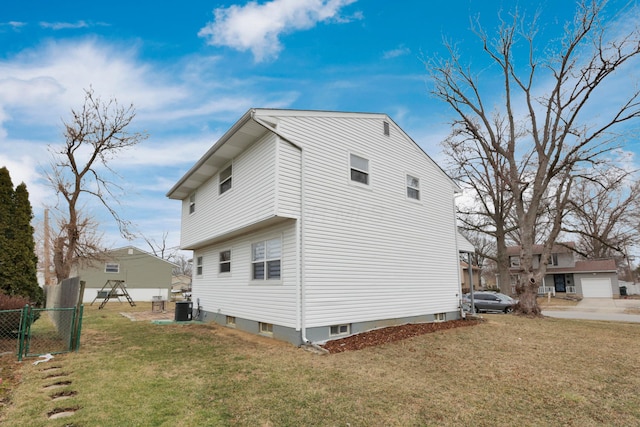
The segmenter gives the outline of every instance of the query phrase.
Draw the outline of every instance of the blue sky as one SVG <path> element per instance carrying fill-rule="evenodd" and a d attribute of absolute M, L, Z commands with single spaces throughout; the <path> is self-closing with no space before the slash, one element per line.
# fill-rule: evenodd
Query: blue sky
<path fill-rule="evenodd" d="M 127 190 L 119 210 L 146 237 L 158 240 L 167 232 L 169 245 L 176 246 L 179 240 L 180 203 L 166 198 L 165 193 L 248 108 L 257 107 L 333 110 L 387 113 L 437 161 L 441 160 L 440 142 L 447 133 L 452 113 L 428 94 L 429 84 L 422 60 L 443 52 L 442 37 L 457 41 L 464 60 L 481 68 L 484 61 L 477 38 L 470 32 L 470 16 L 477 16 L 489 31 L 495 28 L 499 11 L 505 16 L 517 2 L 485 0 L 450 0 L 446 2 L 362 0 L 276 0 L 255 2 L 237 1 L 192 1 L 181 3 L 140 1 L 74 2 L 35 1 L 7 3 L 0 12 L 0 164 L 9 168 L 14 183 L 27 183 L 37 220 L 41 219 L 44 206 L 56 202 L 41 175 L 48 162 L 47 146 L 62 144 L 62 119 L 68 119 L 70 109 L 82 106 L 84 88 L 91 86 L 101 98 L 116 97 L 121 104 L 134 103 L 138 113 L 132 128 L 148 132 L 148 139 L 113 162 Z M 575 1 L 519 2 L 526 15 L 539 10 L 542 38 L 556 38 L 562 34 L 562 25 L 573 16 Z M 120 239 L 109 216 L 86 198 L 86 207 L 102 222 L 106 246 L 122 246 L 130 243 Z M 140 239 L 130 242 L 147 251 L 146 243 Z M 627 1 L 614 1 L 610 14 Z"/>

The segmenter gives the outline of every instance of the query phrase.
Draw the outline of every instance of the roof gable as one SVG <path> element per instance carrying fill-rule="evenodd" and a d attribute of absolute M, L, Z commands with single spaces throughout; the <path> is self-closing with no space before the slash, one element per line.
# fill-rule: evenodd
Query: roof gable
<path fill-rule="evenodd" d="M 375 118 L 387 121 L 393 124 L 397 130 L 401 132 L 405 139 L 415 145 L 429 162 L 433 165 L 451 182 L 452 191 L 459 192 L 460 188 L 432 158 L 408 135 L 391 119 L 386 114 L 376 113 L 341 112 L 334 111 L 267 109 L 258 108 L 248 110 L 185 174 L 165 195 L 170 199 L 183 200 L 205 182 L 217 174 L 222 167 L 266 134 L 270 132 L 299 147 L 296 143 L 294 138 L 285 135 L 276 128 L 280 118 L 293 117 L 327 117 L 348 119 Z"/>

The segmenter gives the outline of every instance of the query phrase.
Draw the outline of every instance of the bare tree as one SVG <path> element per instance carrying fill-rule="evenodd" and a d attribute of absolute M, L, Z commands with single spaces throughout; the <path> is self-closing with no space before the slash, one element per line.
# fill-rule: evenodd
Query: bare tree
<path fill-rule="evenodd" d="M 84 104 L 80 110 L 71 110 L 72 119 L 68 122 L 63 121 L 65 142 L 60 149 L 50 148 L 52 156 L 50 170 L 46 172 L 47 180 L 56 193 L 62 205 L 57 207 L 58 231 L 53 245 L 55 273 L 59 281 L 69 277 L 73 266 L 100 253 L 97 249 L 97 224 L 87 215 L 83 214 L 83 206 L 80 202 L 96 201 L 105 208 L 115 220 L 123 237 L 130 237 L 129 222 L 120 217 L 115 207 L 118 203 L 116 192 L 123 189 L 114 181 L 117 175 L 109 164 L 120 152 L 137 144 L 146 138 L 146 134 L 130 133 L 127 129 L 136 115 L 133 105 L 121 107 L 114 98 L 104 103 L 91 89 L 85 90 Z M 84 196 L 88 196 L 88 200 L 84 200 Z"/>
<path fill-rule="evenodd" d="M 454 129 L 454 133 L 443 142 L 444 151 L 451 163 L 449 170 L 453 178 L 460 182 L 463 187 L 471 191 L 472 203 L 457 204 L 457 213 L 466 237 L 473 243 L 478 255 L 495 261 L 498 268 L 499 283 L 503 292 L 510 294 L 510 281 L 507 248 L 508 236 L 515 231 L 516 227 L 512 217 L 512 197 L 506 185 L 507 182 L 502 175 L 505 169 L 504 158 L 494 152 L 487 153 L 479 149 L 478 145 L 468 142 L 469 136 L 459 129 Z M 496 243 L 490 245 L 476 233 L 492 237 Z"/>
<path fill-rule="evenodd" d="M 613 257 L 620 261 L 627 257 L 627 247 L 638 242 L 639 232 L 637 228 L 637 213 L 640 206 L 640 183 L 632 181 L 632 172 L 612 167 L 586 178 L 576 179 L 571 198 L 568 215 L 563 230 L 577 236 L 575 250 L 581 255 L 587 258 L 597 259 Z"/>
<path fill-rule="evenodd" d="M 167 244 L 168 232 L 163 232 L 162 237 L 160 243 L 156 239 L 145 236 L 142 236 L 154 255 L 163 259 L 168 260 L 172 260 L 176 256 L 176 252 L 177 248 L 173 247 L 168 247 Z"/>
<path fill-rule="evenodd" d="M 618 143 L 612 132 L 622 124 L 640 116 L 638 89 L 625 92 L 624 99 L 614 106 L 602 109 L 597 120 L 587 112 L 602 93 L 601 87 L 640 53 L 640 31 L 637 26 L 620 35 L 625 26 L 607 27 L 601 21 L 606 1 L 584 0 L 579 4 L 574 20 L 566 26 L 560 45 L 547 49 L 538 49 L 536 35 L 538 28 L 536 21 L 527 22 L 515 11 L 510 22 L 502 21 L 495 39 L 491 39 L 478 23 L 475 28 L 484 52 L 500 76 L 500 105 L 496 103 L 494 86 L 489 94 L 483 92 L 480 78 L 462 63 L 453 45 L 446 43 L 450 56 L 444 60 L 434 60 L 428 63 L 434 84 L 433 94 L 454 110 L 453 134 L 463 135 L 462 142 L 485 154 L 485 158 L 499 157 L 502 161 L 487 164 L 489 168 L 502 167 L 498 175 L 510 193 L 518 229 L 518 240 L 521 246 L 519 283 L 516 288 L 520 299 L 518 312 L 529 315 L 540 315 L 536 297 L 539 284 L 545 275 L 549 256 L 562 225 L 570 199 L 575 172 L 607 161 L 606 156 Z M 537 241 L 542 241 L 543 249 L 541 267 L 534 272 L 532 248 Z M 546 217 L 544 235 L 540 238 L 540 219 Z M 547 56 L 539 59 L 536 52 L 545 52 Z M 525 62 L 516 61 L 518 54 Z"/>

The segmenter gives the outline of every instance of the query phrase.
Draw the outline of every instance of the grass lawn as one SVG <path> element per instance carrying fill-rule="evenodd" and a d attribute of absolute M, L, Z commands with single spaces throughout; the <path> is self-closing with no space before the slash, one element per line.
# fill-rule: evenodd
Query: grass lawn
<path fill-rule="evenodd" d="M 119 315 L 118 311 L 152 309 L 143 304 L 133 308 L 115 303 L 97 311 L 97 306 L 85 307 L 81 352 L 56 356 L 52 361 L 34 366 L 29 358 L 21 365 L 19 385 L 13 391 L 12 404 L 0 410 L 4 425 L 27 426 L 465 426 L 598 426 L 603 425 L 640 426 L 640 375 L 633 370 L 640 349 L 638 324 L 556 319 L 528 319 L 510 315 L 486 315 L 484 324 L 433 333 L 382 346 L 325 356 L 319 356 L 277 341 L 213 325 L 155 325 L 148 322 L 133 322 Z M 77 409 L 71 417 L 47 421 L 47 413 L 64 409 Z M 51 401 L 52 394 L 76 394 L 63 401 Z M 54 382 L 71 382 L 55 390 L 43 389 Z"/>

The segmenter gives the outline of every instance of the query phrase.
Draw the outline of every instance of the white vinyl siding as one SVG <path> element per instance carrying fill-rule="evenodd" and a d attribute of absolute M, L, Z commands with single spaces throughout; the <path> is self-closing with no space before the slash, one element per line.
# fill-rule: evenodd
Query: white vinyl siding
<path fill-rule="evenodd" d="M 300 214 L 301 181 L 302 177 L 301 164 L 301 150 L 285 141 L 279 141 L 278 148 L 278 180 L 277 187 L 278 191 L 277 200 L 277 212 L 279 216 L 295 218 L 299 218 Z"/>
<path fill-rule="evenodd" d="M 403 132 L 395 131 L 386 136 L 381 132 L 382 124 L 380 118 L 337 118 L 318 116 L 314 117 L 286 117 L 277 124 L 281 130 L 303 146 L 304 166 L 303 238 L 306 327 L 346 324 L 388 318 L 457 311 L 457 301 L 460 290 L 452 181 Z M 375 180 L 369 180 L 371 191 L 364 192 L 344 179 L 345 158 L 349 159 L 351 153 L 366 153 L 369 166 L 376 164 Z M 398 178 L 398 170 L 412 170 L 421 180 L 420 195 L 425 204 L 407 201 L 405 180 Z"/>
<path fill-rule="evenodd" d="M 298 290 L 297 273 L 298 257 L 295 220 L 291 219 L 281 225 L 245 235 L 219 244 L 204 248 L 198 251 L 207 259 L 218 256 L 221 251 L 231 249 L 233 260 L 233 275 L 217 275 L 218 266 L 205 263 L 203 277 L 194 277 L 192 285 L 193 300 L 200 299 L 200 303 L 208 312 L 221 313 L 225 315 L 294 328 L 297 326 L 298 300 Z M 281 279 L 276 281 L 265 280 L 257 284 L 251 277 L 252 243 L 268 240 L 279 237 L 282 241 L 281 256 Z"/>
<path fill-rule="evenodd" d="M 196 247 L 230 231 L 237 230 L 274 216 L 276 208 L 276 136 L 268 136 L 264 137 L 238 156 L 233 163 L 233 190 L 220 197 L 218 193 L 218 180 L 217 175 L 210 179 L 197 189 L 198 215 L 190 215 L 183 212 L 181 234 L 181 247 L 186 248 Z M 188 198 L 185 202 L 188 213 Z"/>

